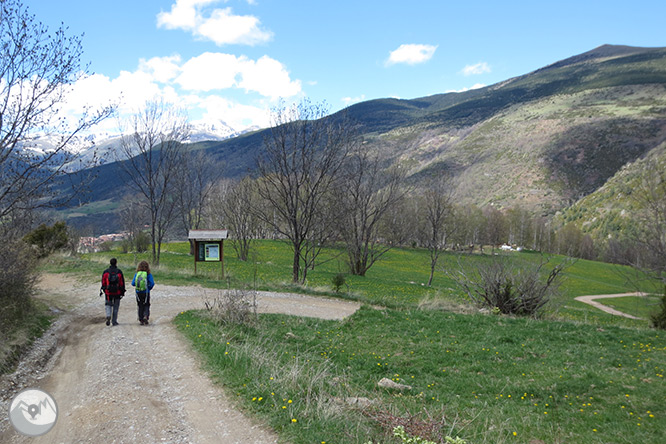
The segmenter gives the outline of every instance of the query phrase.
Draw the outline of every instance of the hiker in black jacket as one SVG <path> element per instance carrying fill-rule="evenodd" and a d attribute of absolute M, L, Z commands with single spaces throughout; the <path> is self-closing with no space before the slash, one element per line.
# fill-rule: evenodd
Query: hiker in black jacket
<path fill-rule="evenodd" d="M 117 318 L 120 300 L 125 295 L 125 286 L 124 277 L 121 270 L 117 266 L 117 259 L 113 257 L 110 261 L 110 267 L 103 272 L 102 277 L 102 285 L 101 289 L 105 296 L 106 323 L 107 327 L 112 322 L 113 326 L 118 325 Z"/>

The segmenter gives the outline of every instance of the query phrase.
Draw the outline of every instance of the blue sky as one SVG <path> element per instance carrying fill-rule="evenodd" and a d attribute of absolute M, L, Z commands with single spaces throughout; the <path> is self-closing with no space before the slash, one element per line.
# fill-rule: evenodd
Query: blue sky
<path fill-rule="evenodd" d="M 449 1 L 339 0 L 335 1 L 269 0 L 124 0 L 104 1 L 78 0 L 24 0 L 30 12 L 54 31 L 62 21 L 72 34 L 83 34 L 84 62 L 89 62 L 91 75 L 77 85 L 66 109 L 73 114 L 83 105 L 117 101 L 121 113 L 136 111 L 147 100 L 160 95 L 187 108 L 192 122 L 222 120 L 239 130 L 252 125 L 267 126 L 270 109 L 281 99 L 292 101 L 307 97 L 316 102 L 327 101 L 332 112 L 359 101 L 390 97 L 408 99 L 488 85 L 514 77 L 607 43 L 637 46 L 666 46 L 664 27 L 666 4 L 663 0 L 642 1 L 588 0 L 547 2 L 527 1 Z"/>

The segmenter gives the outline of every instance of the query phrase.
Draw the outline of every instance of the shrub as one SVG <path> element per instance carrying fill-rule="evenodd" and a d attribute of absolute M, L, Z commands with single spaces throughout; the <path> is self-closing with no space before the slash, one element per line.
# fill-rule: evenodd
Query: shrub
<path fill-rule="evenodd" d="M 341 288 L 346 284 L 345 274 L 341 273 L 336 273 L 331 280 L 333 288 L 336 293 L 339 293 Z"/>
<path fill-rule="evenodd" d="M 666 285 L 664 289 L 664 294 L 661 300 L 659 311 L 651 316 L 652 326 L 657 329 L 666 330 Z"/>
<path fill-rule="evenodd" d="M 113 248 L 113 242 L 109 241 L 105 241 L 98 246 L 98 250 L 102 252 L 110 252 Z"/>
<path fill-rule="evenodd" d="M 134 240 L 134 247 L 136 252 L 141 253 L 147 252 L 151 244 L 150 237 L 148 233 L 142 231 L 137 233 Z"/>
<path fill-rule="evenodd" d="M 35 268 L 35 253 L 24 241 L 8 239 L 3 236 L 0 241 L 0 373 L 6 371 L 13 363 L 17 350 L 10 340 L 15 334 L 17 329 L 23 328 L 26 320 L 30 320 L 36 311 L 33 304 L 32 299 L 36 277 Z"/>
<path fill-rule="evenodd" d="M 253 324 L 257 316 L 257 294 L 256 290 L 240 289 L 219 290 L 211 299 L 205 298 L 204 304 L 207 309 L 215 320 L 225 324 L 244 325 Z"/>
<path fill-rule="evenodd" d="M 41 224 L 40 226 L 24 237 L 24 241 L 36 248 L 38 257 L 45 257 L 58 250 L 67 246 L 69 238 L 66 224 L 63 222 L 58 222 L 49 228 L 46 224 Z"/>
<path fill-rule="evenodd" d="M 499 313 L 529 316 L 538 316 L 543 308 L 554 296 L 559 286 L 562 271 L 568 266 L 569 262 L 563 262 L 546 272 L 545 268 L 548 260 L 543 260 L 537 265 L 527 263 L 520 265 L 512 264 L 505 257 L 497 256 L 487 263 L 478 265 L 476 269 L 471 271 L 461 268 L 456 275 L 451 276 L 463 290 L 473 303 Z"/>

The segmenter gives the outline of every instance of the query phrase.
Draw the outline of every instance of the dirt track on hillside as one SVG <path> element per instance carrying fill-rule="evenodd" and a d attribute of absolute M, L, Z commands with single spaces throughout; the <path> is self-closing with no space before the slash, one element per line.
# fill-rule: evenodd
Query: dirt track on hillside
<path fill-rule="evenodd" d="M 136 304 L 131 295 L 121 301 L 119 325 L 111 328 L 105 325 L 103 299 L 98 297 L 99 283 L 81 283 L 57 275 L 45 275 L 42 281 L 40 297 L 62 314 L 43 338 L 38 341 L 13 374 L 0 378 L 0 409 L 5 413 L 13 396 L 25 387 L 41 388 L 51 394 L 58 404 L 58 420 L 52 431 L 42 437 L 30 438 L 16 434 L 3 412 L 0 424 L 0 443 L 98 443 L 277 443 L 277 437 L 270 429 L 244 416 L 218 386 L 214 385 L 200 367 L 200 363 L 171 321 L 180 311 L 203 307 L 204 290 L 198 287 L 174 287 L 157 285 L 152 293 L 151 326 L 141 326 L 136 320 Z M 338 300 L 289 294 L 260 292 L 257 310 L 340 320 L 358 310 L 359 304 Z"/>
<path fill-rule="evenodd" d="M 573 299 L 585 303 L 601 310 L 605 312 L 613 315 L 625 317 L 631 319 L 635 319 L 639 320 L 640 318 L 620 311 L 613 308 L 600 303 L 595 301 L 598 299 L 605 299 L 621 297 L 633 296 L 637 296 L 641 297 L 646 295 L 643 293 L 634 292 L 636 293 L 611 294 L 609 295 L 596 295 L 580 296 Z"/>

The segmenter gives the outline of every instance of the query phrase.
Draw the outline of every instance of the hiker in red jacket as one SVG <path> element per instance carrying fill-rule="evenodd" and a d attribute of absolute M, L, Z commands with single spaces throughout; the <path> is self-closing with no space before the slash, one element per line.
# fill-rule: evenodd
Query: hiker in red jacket
<path fill-rule="evenodd" d="M 106 325 L 118 325 L 117 318 L 120 300 L 125 295 L 125 285 L 123 273 L 117 266 L 117 259 L 113 257 L 110 261 L 110 267 L 103 272 L 102 277 L 102 289 L 105 295 Z"/>

